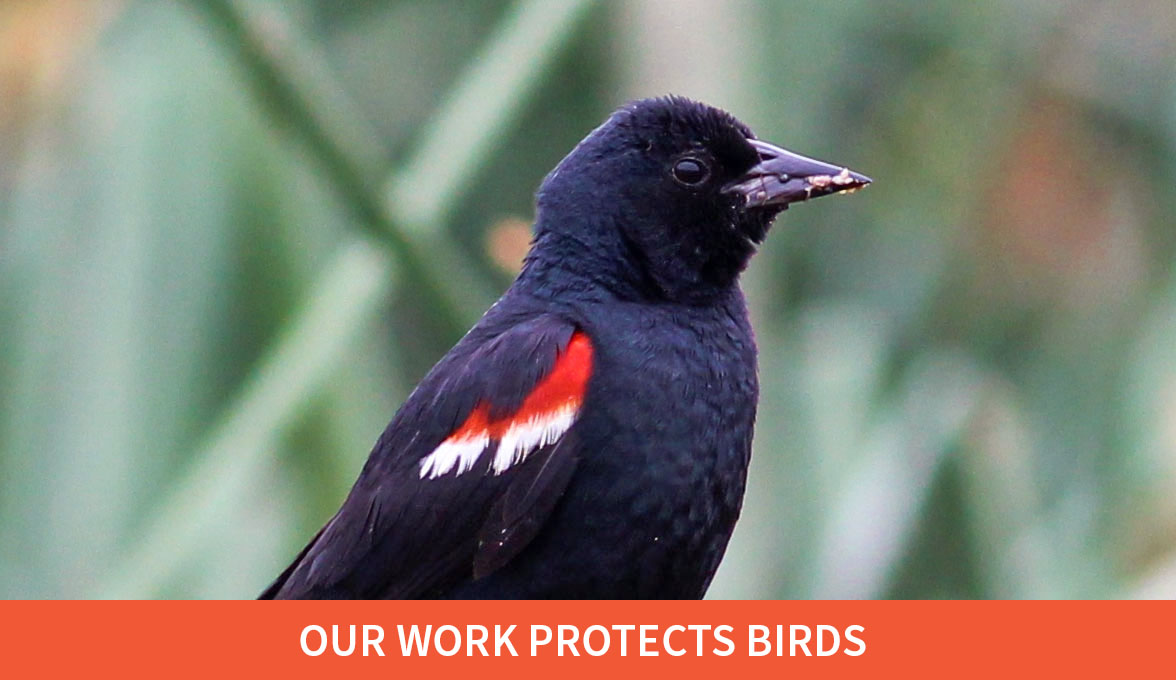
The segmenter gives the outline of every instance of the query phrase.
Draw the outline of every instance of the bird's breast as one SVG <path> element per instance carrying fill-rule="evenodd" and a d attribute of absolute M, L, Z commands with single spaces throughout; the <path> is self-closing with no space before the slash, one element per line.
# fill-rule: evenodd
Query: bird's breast
<path fill-rule="evenodd" d="M 704 588 L 718 563 L 739 512 L 750 451 L 757 396 L 754 342 L 744 317 L 734 317 L 725 310 L 644 311 L 632 314 L 612 312 L 607 322 L 590 326 L 597 361 L 587 394 L 578 435 L 583 443 L 582 456 L 569 501 L 592 535 L 615 547 L 619 564 L 642 564 L 651 587 L 675 587 L 674 596 L 698 596 L 692 591 Z"/>

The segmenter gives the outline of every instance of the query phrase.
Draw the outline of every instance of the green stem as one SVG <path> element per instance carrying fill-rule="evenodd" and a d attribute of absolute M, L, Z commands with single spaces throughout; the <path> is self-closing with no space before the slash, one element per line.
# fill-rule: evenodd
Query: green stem
<path fill-rule="evenodd" d="M 387 184 L 388 201 L 405 228 L 413 233 L 444 221 L 450 210 L 470 187 L 475 175 L 474 169 L 483 165 L 505 133 L 536 94 L 562 45 L 566 44 L 576 26 L 582 21 L 594 0 L 533 0 L 518 3 L 503 20 L 497 36 L 472 60 L 469 68 L 461 75 L 440 109 L 425 127 L 420 142 L 400 173 L 394 175 Z M 485 134 L 489 130 L 499 131 L 496 135 Z"/>
<path fill-rule="evenodd" d="M 323 273 L 313 293 L 297 313 L 292 323 L 280 333 L 193 457 L 191 466 L 158 506 L 160 511 L 153 515 L 98 596 L 117 599 L 155 595 L 169 576 L 189 559 L 213 527 L 227 525 L 240 509 L 240 501 L 256 489 L 277 445 L 277 437 L 306 406 L 356 335 L 382 306 L 392 287 L 392 264 L 384 251 L 358 238 L 340 249 Z"/>
<path fill-rule="evenodd" d="M 447 100 L 448 104 L 427 128 L 417 151 L 393 186 L 428 188 L 431 214 L 425 214 L 417 203 L 401 219 L 369 178 L 378 178 L 378 144 L 338 113 L 353 108 L 324 78 L 311 82 L 319 71 L 309 59 L 296 57 L 290 44 L 234 0 L 202 0 L 192 4 L 208 12 L 239 56 L 272 117 L 289 125 L 321 163 L 331 181 L 357 215 L 364 230 L 399 256 L 401 279 L 421 294 L 456 335 L 482 310 L 470 310 L 468 290 L 440 268 L 449 259 L 429 250 L 436 237 L 420 229 L 421 224 L 434 226 L 458 198 L 535 89 L 591 0 L 528 0 L 518 3 Z M 190 558 L 212 528 L 229 522 L 240 501 L 255 488 L 282 431 L 300 414 L 353 336 L 376 315 L 390 289 L 391 261 L 371 242 L 360 241 L 342 248 L 312 287 L 312 292 L 286 331 L 279 334 L 194 456 L 192 466 L 162 500 L 158 511 L 111 571 L 112 577 L 99 592 L 104 597 L 140 597 L 158 593 L 168 577 Z M 492 93 L 485 92 L 489 68 L 496 72 Z M 411 236 L 397 226 L 402 222 L 416 225 Z M 435 157 L 445 157 L 451 165 L 438 169 Z M 478 114 L 461 114 L 462 107 L 482 108 Z"/>
<path fill-rule="evenodd" d="M 426 263 L 435 257 L 401 230 L 381 199 L 379 180 L 386 173 L 381 157 L 382 143 L 358 124 L 362 119 L 355 115 L 339 115 L 356 109 L 326 74 L 326 70 L 291 38 L 291 31 L 281 26 L 281 16 L 272 13 L 263 15 L 236 0 L 200 0 L 192 5 L 206 13 L 244 68 L 250 83 L 271 117 L 287 126 L 308 148 L 312 155 L 323 167 L 325 176 L 339 193 L 344 204 L 354 211 L 359 225 L 378 242 L 386 244 L 398 255 L 405 280 L 412 281 L 414 293 L 422 297 L 446 330 L 456 338 L 482 310 L 464 307 L 465 291 L 451 284 L 451 280 Z"/>

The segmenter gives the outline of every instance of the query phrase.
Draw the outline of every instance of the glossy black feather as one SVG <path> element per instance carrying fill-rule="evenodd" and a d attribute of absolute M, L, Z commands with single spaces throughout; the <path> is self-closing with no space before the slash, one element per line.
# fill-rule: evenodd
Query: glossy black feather
<path fill-rule="evenodd" d="M 492 412 L 512 413 L 539 380 L 547 374 L 576 329 L 570 322 L 549 314 L 537 314 L 516 323 L 510 314 L 492 313 L 426 376 L 378 441 L 359 478 L 340 510 L 307 548 L 264 594 L 275 598 L 412 598 L 436 593 L 473 574 L 479 533 L 488 522 L 493 506 L 510 518 L 511 537 L 505 553 L 500 546 L 494 553 L 502 555 L 520 550 L 531 533 L 517 528 L 520 523 L 538 526 L 543 520 L 529 513 L 548 512 L 563 490 L 577 459 L 572 451 L 557 457 L 554 444 L 532 453 L 524 463 L 496 476 L 489 470 L 493 452 L 484 452 L 474 469 L 459 475 L 452 471 L 437 478 L 420 478 L 420 461 L 460 425 L 479 402 L 488 402 Z M 527 507 L 515 507 L 514 499 Z"/>
<path fill-rule="evenodd" d="M 579 457 L 580 444 L 573 429 L 555 444 L 543 447 L 528 457 L 515 477 L 495 502 L 479 532 L 473 567 L 473 581 L 481 580 L 505 566 L 527 547 L 537 534 L 562 496 L 575 470 Z"/>
<path fill-rule="evenodd" d="M 737 279 L 782 206 L 752 210 L 722 187 L 748 173 L 760 161 L 748 128 L 726 113 L 686 99 L 666 98 L 636 102 L 619 110 L 572 151 L 546 178 L 538 193 L 535 238 L 522 272 L 504 296 L 428 375 L 384 431 L 342 509 L 264 595 L 273 597 L 628 598 L 701 598 L 721 560 L 742 504 L 758 394 L 754 340 Z M 577 421 L 565 435 L 502 474 L 492 474 L 486 453 L 468 473 L 421 480 L 419 463 L 485 399 L 497 416 L 515 412 L 577 330 L 587 334 L 593 349 L 593 369 Z M 684 157 L 705 168 L 704 182 L 684 182 L 674 174 L 675 163 Z"/>

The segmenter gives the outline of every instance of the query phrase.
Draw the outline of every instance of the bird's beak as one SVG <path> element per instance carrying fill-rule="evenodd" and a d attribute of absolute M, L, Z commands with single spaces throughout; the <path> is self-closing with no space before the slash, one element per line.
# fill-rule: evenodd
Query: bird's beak
<path fill-rule="evenodd" d="M 759 140 L 748 140 L 758 153 L 760 161 L 741 177 L 723 187 L 723 191 L 738 194 L 744 198 L 746 208 L 774 207 L 785 208 L 792 203 L 832 194 L 853 192 L 871 183 L 870 178 L 845 168 L 802 156 L 779 147 Z"/>

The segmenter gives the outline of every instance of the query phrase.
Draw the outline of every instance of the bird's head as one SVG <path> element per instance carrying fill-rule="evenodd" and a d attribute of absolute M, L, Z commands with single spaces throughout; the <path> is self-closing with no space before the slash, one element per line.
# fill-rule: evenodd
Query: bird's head
<path fill-rule="evenodd" d="M 801 156 L 756 139 L 748 127 L 724 111 L 678 96 L 635 101 L 621 108 L 579 144 L 545 179 L 538 194 L 537 238 L 540 244 L 546 230 L 576 239 L 585 249 L 605 249 L 604 258 L 618 260 L 644 277 L 646 293 L 665 298 L 691 298 L 733 285 L 777 215 L 792 203 L 831 194 L 857 190 L 872 180 L 845 168 Z"/>

